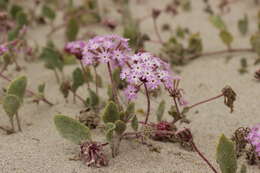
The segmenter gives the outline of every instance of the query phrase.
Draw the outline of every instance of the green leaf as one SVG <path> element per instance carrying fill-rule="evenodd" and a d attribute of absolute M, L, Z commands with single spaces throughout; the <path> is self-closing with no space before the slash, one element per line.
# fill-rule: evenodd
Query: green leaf
<path fill-rule="evenodd" d="M 60 52 L 54 48 L 49 47 L 45 47 L 45 49 L 44 47 L 40 56 L 40 58 L 44 60 L 45 64 L 45 67 L 52 70 L 57 69 L 61 71 L 62 71 L 64 65 L 62 59 Z"/>
<path fill-rule="evenodd" d="M 8 4 L 9 0 L 0 0 L 0 9 L 7 9 Z"/>
<path fill-rule="evenodd" d="M 86 80 L 86 82 L 92 82 L 93 80 L 93 76 L 92 75 L 89 67 L 84 67 L 86 72 L 86 77 L 87 75 Z"/>
<path fill-rule="evenodd" d="M 110 101 L 114 100 L 113 95 L 112 87 L 113 86 L 109 85 L 107 87 L 107 94 L 109 98 L 109 100 L 112 100 Z"/>
<path fill-rule="evenodd" d="M 90 129 L 83 124 L 78 121 L 67 116 L 61 115 L 56 115 L 54 118 L 54 122 L 58 131 L 61 136 L 70 141 L 76 144 L 81 144 L 81 142 L 83 142 L 87 140 L 91 140 Z"/>
<path fill-rule="evenodd" d="M 141 37 L 140 28 L 138 24 L 134 22 L 131 22 L 126 25 L 125 25 L 123 33 L 123 37 L 128 38 L 129 40 L 129 44 L 132 48 L 136 49 L 141 46 L 140 43 L 141 45 L 140 39 Z"/>
<path fill-rule="evenodd" d="M 12 81 L 11 82 L 9 85 L 8 89 L 7 90 L 7 94 L 12 95 L 14 95 L 18 97 L 20 102 L 22 103 L 23 102 L 23 98 L 25 94 L 27 83 L 27 78 L 25 76 L 21 76 L 19 77 L 18 77 Z"/>
<path fill-rule="evenodd" d="M 137 131 L 138 129 L 138 120 L 136 116 L 137 115 L 135 115 L 132 120 L 131 122 L 131 126 L 133 129 L 133 130 Z"/>
<path fill-rule="evenodd" d="M 56 14 L 54 10 L 47 5 L 45 5 L 47 4 L 43 5 L 42 10 L 42 15 L 45 17 L 49 18 L 50 20 L 54 20 L 56 16 Z"/>
<path fill-rule="evenodd" d="M 217 162 L 219 165 L 222 172 L 223 173 L 236 173 L 237 167 L 237 161 L 235 149 L 234 143 L 223 135 L 222 135 L 219 141 L 219 143 L 217 147 Z"/>
<path fill-rule="evenodd" d="M 216 15 L 212 15 L 212 17 L 211 15 L 209 19 L 210 21 L 217 29 L 222 30 L 226 30 L 226 26 L 224 22 L 221 17 Z"/>
<path fill-rule="evenodd" d="M 260 57 L 260 33 L 255 33 L 257 34 L 252 35 L 250 41 L 252 48 L 252 50 L 253 48 L 255 52 L 256 50 L 256 52 Z"/>
<path fill-rule="evenodd" d="M 21 28 L 22 27 L 18 26 L 17 27 L 8 32 L 8 41 L 12 41 L 16 39 L 18 37 L 19 31 Z"/>
<path fill-rule="evenodd" d="M 233 41 L 233 37 L 230 32 L 229 32 L 226 30 L 222 30 L 219 35 L 224 44 L 226 44 L 229 48 L 230 46 Z"/>
<path fill-rule="evenodd" d="M 79 31 L 79 25 L 77 21 L 77 19 L 73 18 L 71 18 L 68 23 L 67 27 L 66 28 L 66 36 L 68 41 L 74 41 L 76 38 Z"/>
<path fill-rule="evenodd" d="M 88 89 L 89 95 L 89 106 L 92 108 L 96 108 L 99 104 L 99 98 L 97 94 L 93 91 L 90 89 Z"/>
<path fill-rule="evenodd" d="M 18 97 L 14 95 L 9 95 L 8 93 L 8 95 L 4 97 L 3 103 L 3 107 L 5 111 L 10 118 L 11 120 L 16 113 L 17 113 L 19 108 L 20 108 L 20 101 Z"/>
<path fill-rule="evenodd" d="M 194 54 L 197 53 L 201 53 L 203 49 L 202 40 L 199 33 L 194 33 L 196 34 L 192 34 L 189 39 L 189 41 L 188 50 L 191 51 L 189 52 Z"/>
<path fill-rule="evenodd" d="M 126 123 L 121 120 L 117 120 L 115 123 L 116 127 L 115 130 L 118 135 L 122 135 L 126 129 L 127 128 Z"/>
<path fill-rule="evenodd" d="M 135 114 L 135 103 L 134 102 L 130 102 L 127 106 L 127 108 L 125 112 L 125 114 L 127 118 L 126 120 L 127 120 L 132 116 Z"/>
<path fill-rule="evenodd" d="M 238 23 L 238 28 L 241 34 L 244 35 L 247 33 L 248 29 L 248 18 L 246 14 L 244 17 L 244 18 L 239 20 Z"/>
<path fill-rule="evenodd" d="M 111 142 L 113 138 L 113 133 L 116 127 L 117 126 L 113 123 L 110 123 L 110 122 L 106 124 L 106 137 L 107 141 Z"/>
<path fill-rule="evenodd" d="M 38 88 L 38 92 L 42 94 L 44 94 L 45 88 L 45 83 L 43 83 L 39 85 Z"/>
<path fill-rule="evenodd" d="M 157 121 L 160 122 L 162 121 L 162 118 L 165 111 L 165 102 L 166 101 L 162 100 L 159 105 L 156 112 L 157 117 Z"/>
<path fill-rule="evenodd" d="M 21 26 L 29 24 L 28 23 L 28 21 L 26 13 L 22 12 L 24 11 L 19 11 L 16 15 L 16 20 L 19 26 L 20 25 Z"/>
<path fill-rule="evenodd" d="M 113 101 L 109 101 L 104 110 L 103 116 L 102 117 L 104 122 L 106 123 L 110 122 L 114 123 L 115 121 L 120 119 L 119 111 L 118 110 L 117 106 Z"/>
<path fill-rule="evenodd" d="M 16 4 L 12 5 L 12 6 L 10 10 L 10 13 L 13 19 L 14 18 L 15 19 L 18 13 L 18 12 L 23 11 L 23 8 L 20 6 Z"/>
<path fill-rule="evenodd" d="M 78 66 L 73 72 L 73 81 L 72 88 L 73 92 L 76 92 L 78 88 L 84 84 L 85 80 L 84 81 L 84 76 L 82 71 Z"/>

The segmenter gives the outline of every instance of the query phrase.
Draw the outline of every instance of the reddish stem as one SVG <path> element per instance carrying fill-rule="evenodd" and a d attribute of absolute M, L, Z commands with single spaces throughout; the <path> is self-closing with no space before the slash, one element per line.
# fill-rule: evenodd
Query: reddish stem
<path fill-rule="evenodd" d="M 146 118 L 144 124 L 147 124 L 150 113 L 150 98 L 149 93 L 145 82 L 144 84 L 145 90 L 147 101 L 147 113 Z"/>
<path fill-rule="evenodd" d="M 216 96 L 203 101 L 201 101 L 192 105 L 188 107 L 190 109 L 201 104 L 203 104 L 211 101 L 221 97 L 224 95 L 222 94 Z"/>
<path fill-rule="evenodd" d="M 153 23 L 155 32 L 161 44 L 163 44 L 163 41 L 159 32 L 156 20 L 157 19 L 153 18 Z"/>

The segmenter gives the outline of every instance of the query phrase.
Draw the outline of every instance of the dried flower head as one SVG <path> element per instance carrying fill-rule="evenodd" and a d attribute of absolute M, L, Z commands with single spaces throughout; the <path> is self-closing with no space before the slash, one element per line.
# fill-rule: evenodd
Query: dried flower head
<path fill-rule="evenodd" d="M 108 161 L 106 157 L 103 153 L 103 146 L 107 144 L 103 144 L 95 142 L 90 142 L 88 141 L 80 145 L 81 150 L 80 155 L 81 160 L 88 166 L 95 167 L 99 167 L 106 166 L 108 165 Z"/>
<path fill-rule="evenodd" d="M 255 74 L 255 78 L 260 81 L 260 69 L 256 71 Z"/>
<path fill-rule="evenodd" d="M 254 146 L 255 150 L 255 151 L 258 155 L 260 158 L 260 124 L 259 124 L 257 125 L 256 125 L 250 129 L 250 131 L 247 137 L 247 139 L 252 146 Z"/>
<path fill-rule="evenodd" d="M 234 104 L 235 99 L 236 101 L 236 94 L 233 89 L 229 86 L 226 86 L 226 87 L 222 89 L 222 91 L 224 98 L 224 104 L 231 109 L 231 113 L 233 112 Z"/>

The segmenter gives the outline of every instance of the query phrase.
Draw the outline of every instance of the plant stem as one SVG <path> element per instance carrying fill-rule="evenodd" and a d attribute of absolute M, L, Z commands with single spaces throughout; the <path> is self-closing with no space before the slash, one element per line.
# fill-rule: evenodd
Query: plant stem
<path fill-rule="evenodd" d="M 232 49 L 223 50 L 210 52 L 201 53 L 189 56 L 190 57 L 185 57 L 189 60 L 192 60 L 198 58 L 198 57 L 207 56 L 217 55 L 220 54 L 229 53 L 244 52 L 254 52 L 254 50 L 250 48 L 235 48 L 237 49 L 232 48 Z"/>
<path fill-rule="evenodd" d="M 146 118 L 144 124 L 147 124 L 150 113 L 150 98 L 149 93 L 145 82 L 144 85 L 147 101 L 147 113 Z"/>
<path fill-rule="evenodd" d="M 44 102 L 50 106 L 51 106 L 55 105 L 49 101 L 44 97 L 38 99 Z M 32 91 L 28 89 L 26 89 L 26 92 L 30 94 L 32 96 L 38 97 L 37 96 L 37 94 L 36 94 Z M 1 77 L 7 81 L 10 82 L 12 81 L 7 77 L 1 73 L 0 72 L 0 77 Z"/>
<path fill-rule="evenodd" d="M 97 96 L 98 94 L 98 76 L 97 71 L 95 66 L 93 66 L 95 75 L 95 89 Z"/>
<path fill-rule="evenodd" d="M 163 41 L 159 32 L 156 20 L 157 19 L 153 18 L 153 23 L 155 32 L 161 44 L 163 43 Z"/>
<path fill-rule="evenodd" d="M 77 98 L 85 105 L 85 100 L 79 95 L 71 89 L 70 90 L 73 94 L 73 101 L 76 97 Z"/>
<path fill-rule="evenodd" d="M 55 77 L 58 84 L 60 83 L 60 79 L 58 73 L 56 69 L 52 70 L 54 71 Z"/>
<path fill-rule="evenodd" d="M 87 88 L 90 89 L 90 87 L 87 77 L 88 76 L 85 68 L 84 67 L 84 66 L 81 60 L 80 61 L 80 65 L 84 75 L 84 79 L 87 85 Z"/>
<path fill-rule="evenodd" d="M 116 86 L 113 79 L 112 74 L 112 72 L 111 67 L 109 62 L 108 61 L 107 65 L 109 73 L 110 81 L 111 79 L 112 90 L 113 96 L 115 100 L 115 101 L 119 106 L 120 109 L 122 109 L 122 108 L 118 99 L 117 93 Z"/>
<path fill-rule="evenodd" d="M 18 129 L 20 132 L 22 131 L 19 117 L 18 113 L 15 114 L 16 117 Z"/>
<path fill-rule="evenodd" d="M 202 104 L 206 103 L 221 97 L 224 95 L 222 94 L 216 96 L 203 101 L 201 101 L 192 105 L 188 107 L 189 109 L 194 108 L 194 107 L 199 105 Z"/>
<path fill-rule="evenodd" d="M 198 154 L 207 164 L 212 170 L 214 173 L 218 173 L 211 163 L 210 163 L 206 157 L 202 154 L 193 141 L 191 141 L 191 143 L 194 149 Z"/>

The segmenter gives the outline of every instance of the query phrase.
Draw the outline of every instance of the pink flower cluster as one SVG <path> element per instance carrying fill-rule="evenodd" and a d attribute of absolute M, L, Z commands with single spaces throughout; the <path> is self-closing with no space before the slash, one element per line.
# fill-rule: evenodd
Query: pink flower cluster
<path fill-rule="evenodd" d="M 0 44 L 0 56 L 4 54 L 4 53 L 8 51 L 8 47 L 6 45 L 2 44 L 1 46 Z"/>
<path fill-rule="evenodd" d="M 131 56 L 127 64 L 122 70 L 121 75 L 120 74 L 121 79 L 126 80 L 129 84 L 129 85 L 125 91 L 125 95 L 127 96 L 129 100 L 136 98 L 136 95 L 141 85 L 145 84 L 148 90 L 153 90 L 158 88 L 161 84 L 167 88 L 169 88 L 167 89 L 173 88 L 173 83 L 174 77 L 172 73 L 168 64 L 160 59 L 151 54 L 147 52 L 141 52 Z"/>
<path fill-rule="evenodd" d="M 109 64 L 113 67 L 118 65 L 121 69 L 121 73 L 120 76 L 122 80 L 126 80 L 128 82 L 128 86 L 124 92 L 128 99 L 129 100 L 135 99 L 139 90 L 141 85 L 143 85 L 149 90 L 153 90 L 157 89 L 160 85 L 164 86 L 170 93 L 178 91 L 177 94 L 180 105 L 184 105 L 186 102 L 182 99 L 182 95 L 180 91 L 175 87 L 174 81 L 178 80 L 179 82 L 180 78 L 174 75 L 170 69 L 169 64 L 163 61 L 159 58 L 147 52 L 141 52 L 131 55 L 131 50 L 128 44 L 128 39 L 115 35 L 107 35 L 103 36 L 97 36 L 91 39 L 87 42 L 81 41 L 76 41 L 68 43 L 65 47 L 66 51 L 74 55 L 83 62 L 84 65 L 95 65 L 101 63 Z"/>
<path fill-rule="evenodd" d="M 255 147 L 255 151 L 259 154 L 257 155 L 260 156 L 260 124 L 256 125 L 252 128 L 251 129 L 247 137 L 247 140 Z"/>

